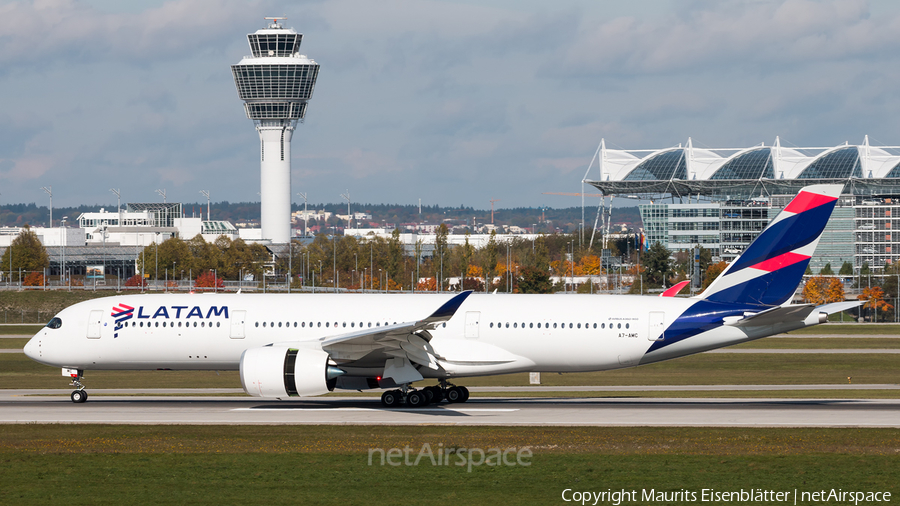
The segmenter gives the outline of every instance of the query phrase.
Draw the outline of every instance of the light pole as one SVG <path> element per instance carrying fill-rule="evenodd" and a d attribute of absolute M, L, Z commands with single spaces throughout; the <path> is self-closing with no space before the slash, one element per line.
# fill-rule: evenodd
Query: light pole
<path fill-rule="evenodd" d="M 348 189 L 345 194 L 341 194 L 341 197 L 345 199 L 347 201 L 348 207 L 348 228 L 352 228 L 352 218 L 350 210 L 351 201 L 350 196 L 350 192 Z"/>
<path fill-rule="evenodd" d="M 160 232 L 156 232 L 156 237 L 154 242 L 155 246 L 155 259 L 154 288 L 158 290 L 158 256 L 159 236 Z"/>
<path fill-rule="evenodd" d="M 49 216 L 50 221 L 49 226 L 50 227 L 54 226 L 53 225 L 52 214 L 52 186 L 48 186 L 40 188 L 48 194 L 50 199 Z"/>
<path fill-rule="evenodd" d="M 358 255 L 355 251 L 354 255 L 355 263 L 355 268 L 354 273 L 357 273 L 358 271 Z M 351 279 L 351 283 L 352 285 L 352 281 Z"/>
<path fill-rule="evenodd" d="M 535 232 L 536 224 L 532 224 L 532 251 L 533 255 L 535 251 Z"/>
<path fill-rule="evenodd" d="M 62 257 L 61 266 L 61 280 L 64 280 L 66 278 L 65 273 L 65 268 L 66 260 L 65 262 L 66 244 L 67 235 L 66 233 L 65 224 L 67 220 L 67 216 L 64 216 L 61 221 L 61 240 L 62 246 L 61 250 L 62 252 L 61 259 Z"/>
<path fill-rule="evenodd" d="M 117 196 L 117 210 L 118 226 L 122 226 L 121 213 L 121 206 L 120 189 L 111 189 L 109 190 Z"/>
<path fill-rule="evenodd" d="M 308 236 L 308 222 L 307 203 L 308 205 L 307 197 L 307 193 L 296 193 L 304 199 L 304 237 Z"/>
<path fill-rule="evenodd" d="M 336 261 L 336 226 L 333 226 L 333 280 L 334 292 L 337 293 L 337 284 Z"/>
<path fill-rule="evenodd" d="M 166 190 L 167 189 L 157 189 L 156 192 L 157 193 L 161 196 L 163 197 L 164 203 L 167 203 Z"/>
<path fill-rule="evenodd" d="M 211 221 L 210 200 L 210 195 L 208 190 L 200 190 L 199 192 L 207 198 L 208 210 L 207 217 L 207 221 Z"/>

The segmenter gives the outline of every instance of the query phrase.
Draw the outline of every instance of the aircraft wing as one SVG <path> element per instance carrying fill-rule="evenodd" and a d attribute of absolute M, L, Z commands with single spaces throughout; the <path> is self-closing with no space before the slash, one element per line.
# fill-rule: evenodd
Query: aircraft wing
<path fill-rule="evenodd" d="M 356 360 L 374 351 L 381 351 L 389 356 L 409 360 L 427 367 L 436 367 L 433 349 L 429 343 L 431 337 L 428 332 L 452 317 L 472 291 L 465 291 L 453 297 L 430 315 L 420 320 L 400 323 L 392 325 L 377 327 L 320 339 L 321 348 L 326 351 L 337 361 L 345 360 L 349 361 Z"/>

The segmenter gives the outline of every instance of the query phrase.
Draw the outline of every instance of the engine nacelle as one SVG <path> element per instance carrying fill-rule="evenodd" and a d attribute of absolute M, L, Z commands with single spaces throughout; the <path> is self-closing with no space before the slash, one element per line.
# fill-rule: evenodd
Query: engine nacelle
<path fill-rule="evenodd" d="M 336 378 L 345 372 L 336 367 L 328 364 L 329 355 L 324 351 L 282 346 L 270 346 L 248 349 L 243 352 L 240 362 L 240 373 L 242 385 L 246 393 L 252 396 L 282 398 L 288 397 L 321 395 L 334 389 Z"/>

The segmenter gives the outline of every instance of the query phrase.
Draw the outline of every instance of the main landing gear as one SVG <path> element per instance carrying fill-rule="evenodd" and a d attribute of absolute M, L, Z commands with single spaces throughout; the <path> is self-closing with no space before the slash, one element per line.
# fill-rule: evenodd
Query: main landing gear
<path fill-rule="evenodd" d="M 82 403 L 86 402 L 88 398 L 88 394 L 84 386 L 81 382 L 83 378 L 83 370 L 77 370 L 77 373 L 71 374 L 72 381 L 69 385 L 77 387 L 71 394 L 70 397 L 73 403 Z"/>
<path fill-rule="evenodd" d="M 432 403 L 436 404 L 445 399 L 450 403 L 459 403 L 466 402 L 469 397 L 469 392 L 466 387 L 449 384 L 445 380 L 441 380 L 440 385 L 428 386 L 418 390 L 410 389 L 408 385 L 403 385 L 400 389 L 390 390 L 383 393 L 381 400 L 384 407 L 397 407 L 404 404 L 408 407 L 416 408 L 425 406 Z"/>

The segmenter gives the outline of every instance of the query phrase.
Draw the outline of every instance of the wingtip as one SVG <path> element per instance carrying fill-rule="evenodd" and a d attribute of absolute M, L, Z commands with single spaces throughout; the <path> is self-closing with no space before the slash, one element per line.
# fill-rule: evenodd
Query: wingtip
<path fill-rule="evenodd" d="M 466 290 L 453 297 L 434 312 L 428 319 L 443 319 L 452 317 L 469 295 L 473 294 L 473 290 Z"/>

